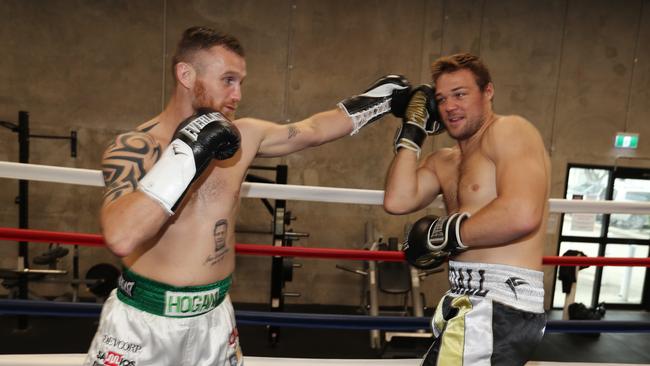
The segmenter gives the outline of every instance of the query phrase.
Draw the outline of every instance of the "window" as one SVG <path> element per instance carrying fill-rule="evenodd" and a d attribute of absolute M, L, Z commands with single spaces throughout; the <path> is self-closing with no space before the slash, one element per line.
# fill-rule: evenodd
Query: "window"
<path fill-rule="evenodd" d="M 624 214 L 603 214 L 599 213 L 577 214 L 566 213 L 562 215 L 558 255 L 564 255 L 569 250 L 581 252 L 588 256 L 629 257 L 648 257 L 650 249 L 650 215 Z M 605 201 L 603 200 L 650 202 L 650 170 L 581 165 L 568 165 L 565 199 Z M 588 306 L 594 306 L 600 302 L 605 302 L 610 307 L 640 308 L 647 305 L 646 295 L 649 291 L 646 279 L 648 276 L 646 267 L 591 267 L 578 270 L 575 302 L 580 302 Z M 562 284 L 557 278 L 557 268 L 553 300 L 553 307 L 558 308 L 564 306 L 565 296 L 562 291 Z"/>

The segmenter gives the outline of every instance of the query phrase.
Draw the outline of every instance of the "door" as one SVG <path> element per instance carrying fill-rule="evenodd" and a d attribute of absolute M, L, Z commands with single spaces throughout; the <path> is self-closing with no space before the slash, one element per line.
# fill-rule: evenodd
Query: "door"
<path fill-rule="evenodd" d="M 563 255 L 570 250 L 579 251 L 588 256 L 623 257 L 648 257 L 650 246 L 650 215 L 610 214 L 591 213 L 589 214 L 563 214 L 561 222 L 558 255 Z M 565 190 L 565 199 L 650 202 L 650 170 L 582 165 L 569 165 Z M 610 308 L 648 308 L 648 286 L 650 282 L 646 267 L 591 267 L 579 270 L 575 302 L 591 306 L 603 302 Z M 553 308 L 562 308 L 565 298 L 556 270 L 556 279 L 553 298 Z"/>

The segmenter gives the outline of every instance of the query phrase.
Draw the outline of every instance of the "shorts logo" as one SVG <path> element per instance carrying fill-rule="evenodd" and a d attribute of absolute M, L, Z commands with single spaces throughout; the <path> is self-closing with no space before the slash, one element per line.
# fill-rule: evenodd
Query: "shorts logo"
<path fill-rule="evenodd" d="M 135 343 L 127 342 L 105 334 L 103 337 L 103 343 L 108 346 L 114 349 L 118 349 L 126 352 L 137 353 L 142 349 L 141 345 Z"/>
<path fill-rule="evenodd" d="M 165 291 L 165 301 L 164 316 L 189 316 L 198 315 L 209 311 L 215 308 L 219 303 L 219 288 L 212 290 L 197 292 L 181 292 Z"/>
<path fill-rule="evenodd" d="M 230 366 L 241 366 L 243 357 L 242 354 L 241 349 L 239 346 L 238 339 L 239 335 L 236 326 L 232 331 L 229 338 L 229 346 L 231 349 L 231 355 L 229 356 L 229 360 Z"/>
<path fill-rule="evenodd" d="M 133 297 L 133 290 L 135 286 L 135 282 L 134 281 L 130 281 L 124 278 L 124 276 L 123 275 L 118 278 L 118 285 L 119 289 L 123 292 L 129 297 Z"/>
<path fill-rule="evenodd" d="M 177 155 L 187 155 L 186 153 L 175 145 L 172 145 L 172 149 L 174 154 Z"/>
<path fill-rule="evenodd" d="M 109 352 L 104 360 L 104 365 L 109 366 L 119 366 L 120 362 L 122 361 L 123 357 L 121 354 L 118 354 L 113 352 Z"/>
<path fill-rule="evenodd" d="M 455 294 L 475 296 L 485 297 L 488 294 L 489 290 L 483 288 L 485 277 L 485 270 L 478 270 L 478 277 L 476 280 L 473 276 L 475 272 L 471 269 L 449 267 L 449 273 L 450 291 Z"/>
<path fill-rule="evenodd" d="M 96 357 L 101 363 L 95 361 L 92 366 L 136 366 L 136 362 L 125 358 L 122 354 L 111 352 L 106 353 L 101 351 L 100 350 Z"/>
<path fill-rule="evenodd" d="M 505 282 L 509 287 L 515 295 L 515 299 L 518 300 L 518 296 L 517 294 L 516 287 L 521 285 L 528 284 L 524 279 L 516 277 L 509 277 Z"/>
<path fill-rule="evenodd" d="M 236 345 L 238 338 L 238 332 L 237 328 L 234 328 L 230 335 L 229 340 L 229 345 L 232 347 Z"/>

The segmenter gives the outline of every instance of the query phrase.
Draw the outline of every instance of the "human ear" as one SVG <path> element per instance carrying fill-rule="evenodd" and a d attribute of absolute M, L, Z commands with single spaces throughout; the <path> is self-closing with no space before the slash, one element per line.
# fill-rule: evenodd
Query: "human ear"
<path fill-rule="evenodd" d="M 192 88 L 196 79 L 196 71 L 192 65 L 188 63 L 184 62 L 178 62 L 175 67 L 175 72 L 176 78 L 180 84 L 189 89 Z"/>
<path fill-rule="evenodd" d="M 484 93 L 487 98 L 491 101 L 492 101 L 494 95 L 495 89 L 494 91 L 494 86 L 492 82 L 491 82 L 487 84 L 484 90 Z"/>

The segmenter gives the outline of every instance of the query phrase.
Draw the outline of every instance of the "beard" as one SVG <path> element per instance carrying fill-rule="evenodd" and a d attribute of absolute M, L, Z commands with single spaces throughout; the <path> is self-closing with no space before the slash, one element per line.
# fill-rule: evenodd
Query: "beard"
<path fill-rule="evenodd" d="M 206 95 L 206 89 L 204 83 L 200 80 L 196 80 L 193 90 L 193 94 L 194 98 L 193 103 L 193 107 L 195 110 L 201 108 L 208 108 L 215 109 L 211 105 Z"/>
<path fill-rule="evenodd" d="M 228 120 L 233 121 L 235 120 L 235 113 L 230 111 L 224 111 L 222 112 L 221 112 Z"/>
<path fill-rule="evenodd" d="M 454 132 L 448 129 L 449 135 L 454 139 L 459 141 L 466 140 L 470 138 L 480 129 L 483 124 L 483 119 L 474 119 L 472 120 L 467 120 L 465 125 L 461 130 Z"/>
<path fill-rule="evenodd" d="M 194 110 L 201 108 L 208 108 L 216 111 L 220 113 L 230 120 L 234 120 L 235 116 L 234 111 L 229 110 L 225 110 L 220 106 L 215 105 L 214 99 L 209 97 L 204 83 L 200 80 L 196 80 L 193 90 L 194 97 L 193 106 Z"/>

